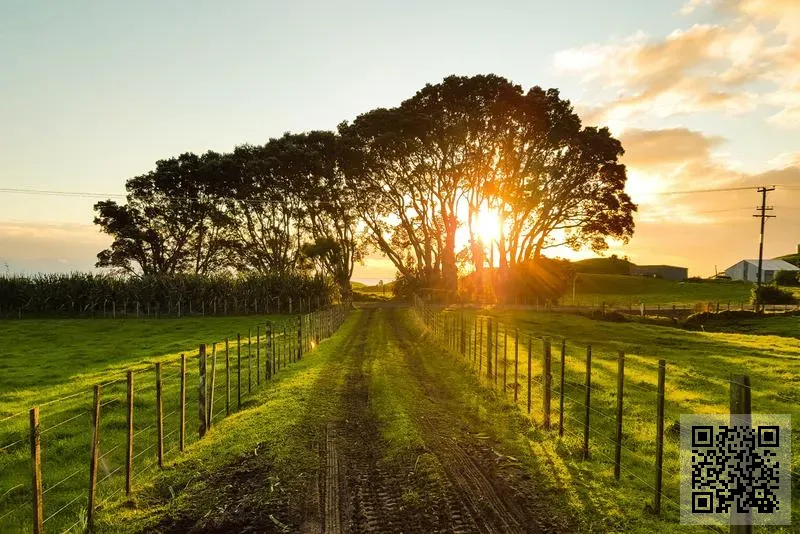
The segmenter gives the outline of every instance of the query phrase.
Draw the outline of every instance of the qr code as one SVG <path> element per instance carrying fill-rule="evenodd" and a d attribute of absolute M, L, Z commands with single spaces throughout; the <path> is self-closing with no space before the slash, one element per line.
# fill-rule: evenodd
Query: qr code
<path fill-rule="evenodd" d="M 735 415 L 681 415 L 681 522 L 691 524 L 755 524 L 781 525 L 790 524 L 791 488 L 790 473 L 791 415 L 754 414 L 749 416 Z"/>

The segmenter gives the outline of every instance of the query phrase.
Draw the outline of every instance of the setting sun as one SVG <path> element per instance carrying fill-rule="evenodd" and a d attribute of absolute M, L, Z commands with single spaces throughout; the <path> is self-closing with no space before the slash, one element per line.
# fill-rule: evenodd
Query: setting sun
<path fill-rule="evenodd" d="M 488 243 L 499 238 L 500 230 L 500 220 L 496 210 L 483 206 L 477 215 L 476 222 L 475 231 L 477 235 L 484 243 Z"/>

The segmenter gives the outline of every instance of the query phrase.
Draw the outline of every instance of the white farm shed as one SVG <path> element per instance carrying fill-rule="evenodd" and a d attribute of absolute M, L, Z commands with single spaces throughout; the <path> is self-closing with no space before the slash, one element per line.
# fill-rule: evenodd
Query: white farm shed
<path fill-rule="evenodd" d="M 758 259 L 747 259 L 739 262 L 725 270 L 725 274 L 729 276 L 734 280 L 740 280 L 752 282 L 757 282 L 758 270 Z M 768 283 L 772 281 L 776 272 L 781 270 L 788 271 L 800 271 L 800 268 L 789 263 L 783 260 L 765 259 L 762 262 L 762 283 Z"/>

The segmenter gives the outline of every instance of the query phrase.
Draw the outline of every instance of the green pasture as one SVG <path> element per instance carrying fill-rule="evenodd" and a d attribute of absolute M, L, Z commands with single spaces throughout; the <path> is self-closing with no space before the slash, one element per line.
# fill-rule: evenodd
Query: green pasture
<path fill-rule="evenodd" d="M 638 276 L 582 273 L 577 275 L 575 287 L 575 298 L 573 302 L 571 287 L 562 298 L 562 303 L 568 305 L 600 306 L 604 303 L 608 306 L 636 306 L 641 303 L 666 305 L 673 304 L 719 303 L 725 307 L 730 303 L 732 307 L 738 308 L 743 301 L 747 305 L 750 299 L 752 284 L 746 282 L 723 280 L 705 280 L 696 282 L 684 281 L 676 281 Z"/>
<path fill-rule="evenodd" d="M 0 532 L 30 532 L 31 488 L 28 409 L 39 405 L 43 472 L 44 512 L 47 530 L 60 532 L 72 526 L 79 530 L 85 518 L 92 427 L 90 419 L 94 385 L 101 384 L 100 458 L 98 476 L 98 503 L 111 499 L 124 491 L 124 473 L 126 424 L 126 369 L 134 369 L 134 486 L 149 478 L 156 465 L 155 362 L 162 362 L 162 377 L 165 459 L 175 457 L 179 449 L 180 354 L 186 354 L 186 444 L 190 444 L 198 439 L 198 345 L 206 342 L 210 382 L 213 348 L 217 354 L 213 423 L 222 419 L 226 412 L 225 338 L 229 339 L 230 410 L 238 409 L 240 388 L 243 403 L 266 382 L 267 346 L 265 323 L 269 320 L 274 325 L 276 358 L 283 364 L 293 358 L 296 342 L 296 319 L 278 316 L 247 316 L 168 319 L 66 319 L 3 321 L 3 347 L 0 359 Z M 292 332 L 283 337 L 283 326 Z M 241 346 L 237 346 L 237 334 L 241 335 Z"/>
<path fill-rule="evenodd" d="M 453 339 L 455 356 L 479 376 L 484 387 L 492 389 L 527 416 L 529 349 L 531 364 L 531 420 L 535 427 L 527 441 L 534 455 L 549 466 L 541 471 L 554 489 L 565 494 L 570 507 L 581 517 L 587 531 L 683 532 L 679 522 L 679 423 L 681 414 L 704 413 L 729 413 L 729 380 L 734 373 L 750 375 L 753 413 L 792 414 L 794 429 L 800 428 L 800 339 L 782 336 L 686 331 L 678 328 L 632 323 L 609 323 L 567 314 L 511 311 L 473 310 L 464 311 L 466 355 L 460 355 L 460 336 Z M 658 359 L 666 359 L 665 427 L 662 520 L 657 520 L 647 507 L 653 501 Z M 615 442 L 618 353 L 625 352 L 622 470 L 620 482 L 613 480 Z M 551 340 L 552 369 L 551 431 L 543 430 L 543 355 L 545 338 Z M 590 407 L 590 461 L 582 460 L 587 345 L 592 349 L 592 379 Z M 800 431 L 792 432 L 793 523 L 800 523 Z M 462 312 L 451 310 L 425 321 L 445 336 L 460 324 Z M 565 347 L 564 437 L 558 436 L 562 339 Z M 492 339 L 492 373 L 487 366 L 488 321 L 491 317 L 495 334 L 499 326 L 497 357 Z"/>

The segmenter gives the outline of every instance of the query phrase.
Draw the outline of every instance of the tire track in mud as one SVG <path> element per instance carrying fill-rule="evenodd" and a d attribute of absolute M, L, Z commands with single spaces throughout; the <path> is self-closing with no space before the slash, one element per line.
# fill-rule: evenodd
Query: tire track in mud
<path fill-rule="evenodd" d="M 416 344 L 407 340 L 417 338 L 419 334 L 404 329 L 397 317 L 397 311 L 393 310 L 389 322 L 392 327 L 392 336 L 402 350 L 413 376 L 431 401 L 430 406 L 431 413 L 418 418 L 425 443 L 441 464 L 449 484 L 444 489 L 443 504 L 450 512 L 452 532 L 521 533 L 536 533 L 548 531 L 525 503 L 520 502 L 524 494 L 512 486 L 491 468 L 495 459 L 492 452 L 461 444 L 454 438 L 445 434 L 445 430 L 459 431 L 452 426 L 453 418 L 446 413 L 441 399 L 446 395 L 426 374 L 420 362 Z"/>
<path fill-rule="evenodd" d="M 370 309 L 362 311 L 366 316 L 366 324 L 358 329 L 359 342 L 353 345 L 348 364 L 349 369 L 341 394 L 346 413 L 344 420 L 328 425 L 326 444 L 326 479 L 324 483 L 325 501 L 324 532 L 329 533 L 352 532 L 419 532 L 421 525 L 406 514 L 401 500 L 402 490 L 401 477 L 381 464 L 385 447 L 376 420 L 371 411 L 369 393 L 370 376 L 364 370 L 366 360 L 375 356 L 368 351 L 376 348 L 368 346 L 368 332 L 376 321 L 376 315 L 383 313 L 379 310 Z"/>

